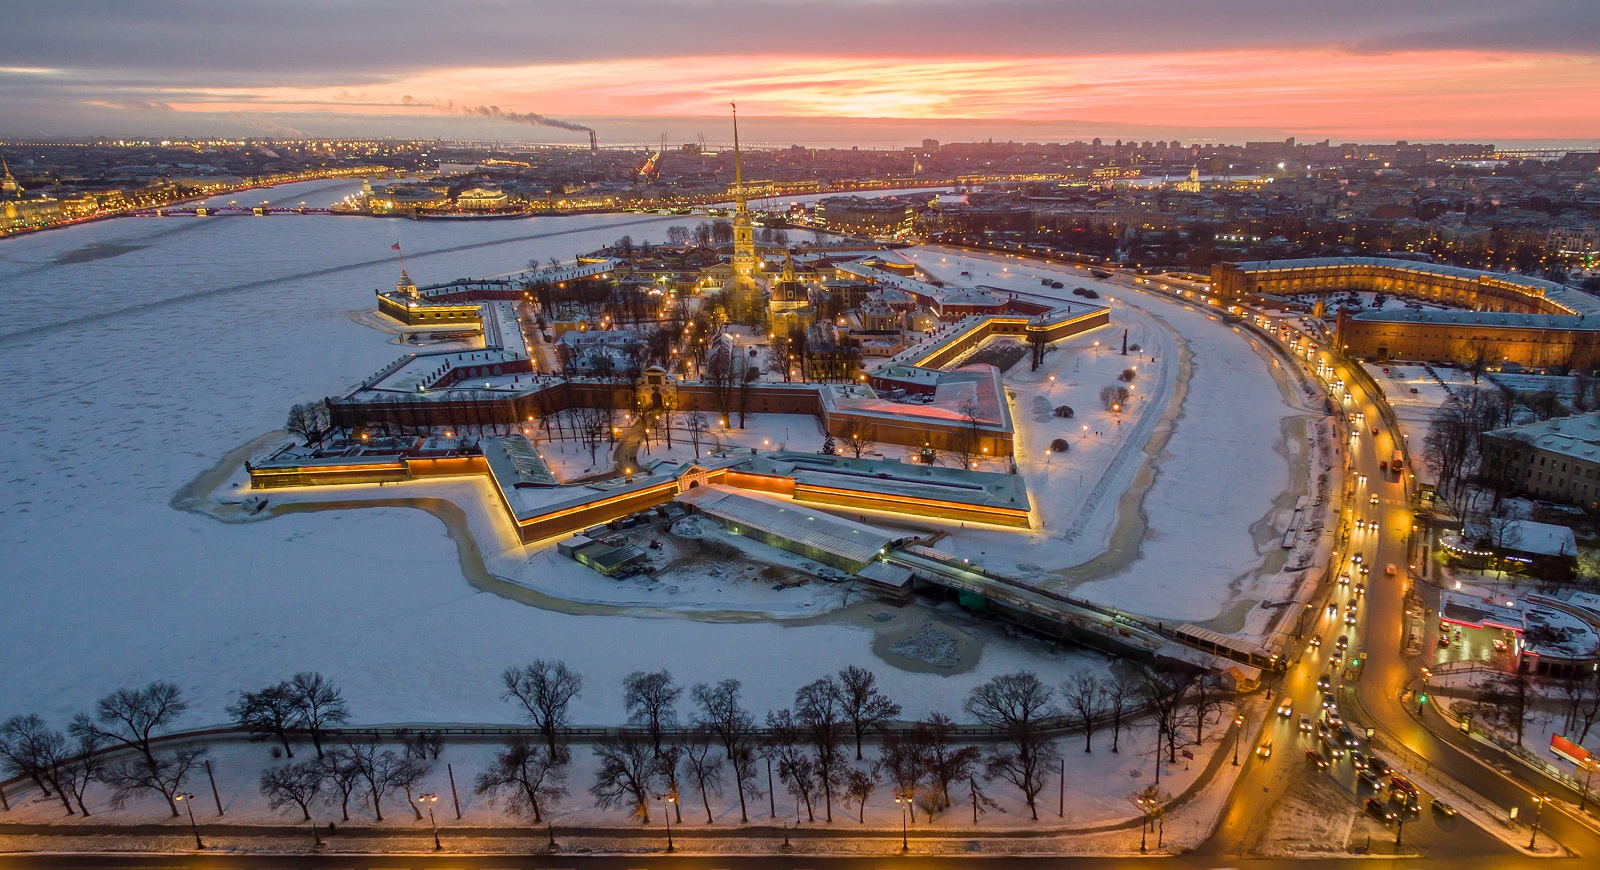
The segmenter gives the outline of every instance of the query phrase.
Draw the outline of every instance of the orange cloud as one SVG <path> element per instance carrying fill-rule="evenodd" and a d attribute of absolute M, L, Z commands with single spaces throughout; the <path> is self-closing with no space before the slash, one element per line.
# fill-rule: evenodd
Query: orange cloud
<path fill-rule="evenodd" d="M 319 111 L 349 113 L 438 114 L 431 102 L 479 103 L 577 118 L 715 115 L 733 98 L 748 116 L 1069 121 L 1194 128 L 1271 127 L 1346 138 L 1591 137 L 1580 107 L 1600 92 L 1600 60 L 1572 55 L 1451 50 L 1356 53 L 1334 50 L 1245 50 L 1043 57 L 837 57 L 824 54 L 627 59 L 525 66 L 440 69 L 361 87 L 367 102 L 352 101 L 349 87 L 230 89 L 166 101 L 180 111 Z"/>

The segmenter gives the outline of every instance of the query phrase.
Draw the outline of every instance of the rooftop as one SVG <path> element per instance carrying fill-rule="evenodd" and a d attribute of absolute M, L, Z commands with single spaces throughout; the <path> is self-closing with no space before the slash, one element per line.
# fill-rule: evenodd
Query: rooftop
<path fill-rule="evenodd" d="M 1485 434 L 1503 439 L 1520 441 L 1538 449 L 1575 458 L 1600 462 L 1600 411 L 1568 417 L 1559 417 L 1534 423 L 1492 430 Z"/>

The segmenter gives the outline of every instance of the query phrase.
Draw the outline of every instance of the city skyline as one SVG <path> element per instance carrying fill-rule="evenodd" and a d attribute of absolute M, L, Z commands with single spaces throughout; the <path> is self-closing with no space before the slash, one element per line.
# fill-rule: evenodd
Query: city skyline
<path fill-rule="evenodd" d="M 1106 8 L 1084 3 L 1007 2 L 976 8 L 945 2 L 824 3 L 799 12 L 786 4 L 620 1 L 582 5 L 458 3 L 444 6 L 292 3 L 263 8 L 82 2 L 11 15 L 1 39 L 0 108 L 11 136 L 137 135 L 425 136 L 583 143 L 591 126 L 605 143 L 725 139 L 721 111 L 735 98 L 748 118 L 765 119 L 757 143 L 897 145 L 933 138 L 1246 140 L 1292 136 L 1339 141 L 1593 141 L 1593 131 L 1576 107 L 1600 87 L 1600 15 L 1583 3 L 1543 0 L 1507 9 L 1491 3 L 1356 3 L 1332 12 L 1312 3 L 1227 0 L 1197 4 L 1134 2 Z"/>

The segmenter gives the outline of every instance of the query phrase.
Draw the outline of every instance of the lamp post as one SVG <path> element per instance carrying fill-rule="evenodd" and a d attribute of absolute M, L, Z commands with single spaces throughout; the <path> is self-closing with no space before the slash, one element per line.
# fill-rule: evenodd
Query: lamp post
<path fill-rule="evenodd" d="M 666 826 L 666 832 L 667 840 L 666 851 L 670 853 L 674 852 L 674 846 L 671 829 L 671 815 L 667 806 L 676 802 L 676 794 L 671 792 L 666 793 L 658 793 L 654 796 L 662 802 L 662 811 Z"/>
<path fill-rule="evenodd" d="M 1536 809 L 1535 818 L 1532 824 L 1531 834 L 1528 849 L 1532 850 L 1534 849 L 1542 815 L 1542 808 L 1550 799 L 1547 795 L 1542 794 L 1533 799 Z"/>
<path fill-rule="evenodd" d="M 902 814 L 902 852 L 907 852 L 909 849 L 907 827 L 907 812 L 914 794 L 909 790 L 898 792 L 895 793 L 895 803 L 900 806 Z"/>
<path fill-rule="evenodd" d="M 1147 835 L 1150 818 L 1150 799 L 1143 797 L 1139 797 L 1136 801 L 1141 811 L 1141 815 L 1142 821 L 1140 851 L 1142 854 L 1147 852 Z"/>
<path fill-rule="evenodd" d="M 435 852 L 443 849 L 440 839 L 433 806 L 439 799 L 436 793 L 418 795 L 416 800 L 427 807 L 433 835 Z"/>
<path fill-rule="evenodd" d="M 1586 805 L 1587 794 L 1589 789 L 1590 779 L 1596 768 L 1600 763 L 1592 757 L 1587 759 L 1579 765 L 1579 768 L 1584 771 L 1585 776 L 1580 794 L 1580 804 L 1578 808 L 1579 812 L 1583 812 Z"/>
<path fill-rule="evenodd" d="M 195 796 L 190 793 L 182 793 L 174 795 L 174 801 L 183 803 L 186 809 L 196 843 L 196 848 L 202 850 L 205 848 L 198 830 L 197 824 L 192 811 L 192 802 Z"/>
<path fill-rule="evenodd" d="M 1242 741 L 1243 735 L 1244 717 L 1241 713 L 1236 716 L 1234 722 L 1236 729 L 1236 734 L 1233 749 L 1233 758 L 1232 762 L 1234 766 L 1239 766 L 1239 745 Z"/>

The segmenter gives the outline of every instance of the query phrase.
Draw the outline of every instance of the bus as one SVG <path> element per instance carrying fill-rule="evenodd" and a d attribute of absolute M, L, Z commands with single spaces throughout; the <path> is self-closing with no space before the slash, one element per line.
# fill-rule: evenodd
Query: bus
<path fill-rule="evenodd" d="M 1401 450 L 1395 449 L 1392 453 L 1389 466 L 1389 470 L 1399 476 L 1403 467 L 1403 454 Z"/>

